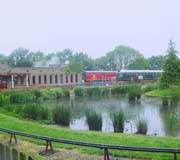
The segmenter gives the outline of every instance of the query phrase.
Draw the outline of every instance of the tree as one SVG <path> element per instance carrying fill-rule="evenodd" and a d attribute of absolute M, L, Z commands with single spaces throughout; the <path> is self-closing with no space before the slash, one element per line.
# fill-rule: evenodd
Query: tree
<path fill-rule="evenodd" d="M 92 59 L 86 54 L 82 52 L 77 52 L 77 53 L 73 55 L 70 61 L 73 62 L 77 62 L 81 63 L 83 71 L 84 70 L 93 70 L 94 66 L 94 63 Z"/>
<path fill-rule="evenodd" d="M 165 58 L 166 57 L 161 55 L 159 56 L 153 56 L 149 58 L 148 59 L 148 68 L 152 70 L 162 70 L 163 69 L 163 65 Z"/>
<path fill-rule="evenodd" d="M 62 64 L 66 62 L 66 61 L 70 61 L 71 60 L 73 55 L 73 51 L 69 49 L 65 49 L 62 51 L 60 51 L 56 53 L 56 55 L 59 59 L 60 63 L 62 63 Z"/>
<path fill-rule="evenodd" d="M 31 67 L 33 64 L 31 60 L 29 58 L 29 50 L 24 48 L 19 48 L 17 49 L 16 49 L 13 51 L 9 57 L 8 62 L 8 64 L 14 67 Z"/>
<path fill-rule="evenodd" d="M 168 88 L 173 85 L 179 85 L 180 83 L 180 61 L 177 56 L 177 51 L 175 49 L 175 44 L 171 39 L 169 42 L 169 46 L 167 51 L 168 53 L 166 57 L 165 56 L 165 61 L 163 67 L 164 72 L 162 74 L 160 78 L 160 88 Z"/>
<path fill-rule="evenodd" d="M 8 58 L 8 57 L 2 54 L 0 54 L 0 62 L 7 62 Z"/>
<path fill-rule="evenodd" d="M 138 58 L 128 66 L 128 69 L 132 69 L 133 71 L 133 69 L 140 70 L 144 70 L 148 68 L 148 63 L 147 59 L 144 58 L 144 57 L 140 57 Z"/>

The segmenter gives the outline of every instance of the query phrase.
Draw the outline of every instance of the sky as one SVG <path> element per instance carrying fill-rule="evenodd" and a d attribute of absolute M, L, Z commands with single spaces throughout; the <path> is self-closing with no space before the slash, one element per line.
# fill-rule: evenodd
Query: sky
<path fill-rule="evenodd" d="M 75 53 L 81 51 L 93 58 L 97 58 L 103 56 L 108 52 L 112 50 L 119 45 L 126 45 L 140 51 L 145 57 L 149 57 L 153 55 L 166 54 L 169 40 L 172 39 L 176 42 L 176 48 L 180 53 L 180 0 L 0 0 L 0 53 L 8 55 L 15 49 L 19 47 L 23 47 L 31 50 L 32 51 L 41 51 L 46 53 L 55 52 L 68 48 L 72 49 Z"/>

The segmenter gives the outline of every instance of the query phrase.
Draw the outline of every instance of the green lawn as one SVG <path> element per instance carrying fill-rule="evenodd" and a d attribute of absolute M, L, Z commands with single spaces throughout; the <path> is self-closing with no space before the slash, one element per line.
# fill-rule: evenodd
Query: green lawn
<path fill-rule="evenodd" d="M 0 127 L 5 128 L 11 129 L 24 132 L 35 134 L 42 135 L 59 138 L 72 140 L 89 142 L 120 145 L 131 146 L 156 147 L 165 148 L 180 148 L 180 140 L 177 138 L 167 137 L 169 138 L 156 137 L 136 135 L 112 133 L 89 132 L 85 131 L 75 131 L 60 127 L 56 127 L 48 126 L 28 121 L 18 119 L 10 116 L 4 115 L 1 112 L 0 117 Z M 115 156 L 128 157 L 135 157 L 156 160 L 154 159 L 163 160 L 168 160 L 173 159 L 173 154 L 151 153 L 140 152 L 118 151 L 114 150 L 110 150 L 110 154 L 111 154 Z M 57 143 L 53 143 L 53 146 L 59 148 L 72 149 L 76 149 L 82 152 L 90 154 L 103 154 L 103 151 L 99 149 L 92 148 L 86 147 L 82 147 L 70 145 L 61 144 Z M 30 141 L 34 143 L 44 145 L 45 143 L 44 141 L 33 139 L 27 139 Z M 180 153 L 177 158 L 180 159 Z"/>
<path fill-rule="evenodd" d="M 146 93 L 147 96 L 155 97 L 166 98 L 170 98 L 179 97 L 179 93 L 180 94 L 178 91 L 168 88 L 170 89 L 155 90 L 151 91 Z"/>

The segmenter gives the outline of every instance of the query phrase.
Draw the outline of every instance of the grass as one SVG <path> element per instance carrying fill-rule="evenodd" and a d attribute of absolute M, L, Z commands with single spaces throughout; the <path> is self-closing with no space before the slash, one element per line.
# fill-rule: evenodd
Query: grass
<path fill-rule="evenodd" d="M 177 96 L 176 92 L 173 91 L 175 90 L 173 90 L 169 88 L 169 89 L 154 90 L 146 93 L 145 95 L 153 97 L 168 98 L 172 98 Z"/>
<path fill-rule="evenodd" d="M 110 115 L 111 119 L 113 124 L 114 132 L 121 132 L 122 133 L 124 129 L 125 117 L 125 115 L 123 111 L 118 111 L 120 112 L 112 112 Z"/>
<path fill-rule="evenodd" d="M 72 140 L 88 142 L 99 143 L 119 145 L 132 146 L 150 147 L 171 148 L 179 148 L 180 142 L 178 138 L 167 137 L 167 138 L 147 136 L 138 135 L 134 135 L 115 133 L 107 133 L 80 131 L 75 131 L 60 127 L 55 127 L 44 125 L 43 125 L 33 122 L 28 121 L 20 120 L 16 118 L 0 114 L 0 127 L 19 131 L 24 132 L 52 137 Z M 135 152 L 110 150 L 110 154 L 114 156 L 130 157 L 133 158 L 133 157 L 140 158 L 158 160 L 166 160 L 173 159 L 173 154 L 155 153 Z M 53 143 L 53 147 L 56 148 L 72 149 L 76 149 L 82 152 L 90 154 L 103 154 L 103 150 L 93 148 L 76 146 L 70 145 L 61 144 L 57 143 Z M 45 143 L 46 142 L 40 140 L 23 138 L 32 142 L 40 145 L 44 145 Z M 178 154 L 176 159 L 180 159 L 180 154 Z M 18 139 L 20 138 L 18 135 Z"/>

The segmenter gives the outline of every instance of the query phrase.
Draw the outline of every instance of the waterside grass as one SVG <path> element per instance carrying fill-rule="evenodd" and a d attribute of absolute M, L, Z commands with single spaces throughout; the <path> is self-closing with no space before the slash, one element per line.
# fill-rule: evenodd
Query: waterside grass
<path fill-rule="evenodd" d="M 28 121 L 20 120 L 16 118 L 0 114 L 0 125 L 3 129 L 4 128 L 35 134 L 47 136 L 64 139 L 74 140 L 79 141 L 97 143 L 109 144 L 129 146 L 149 147 L 172 148 L 179 148 L 180 140 L 177 138 L 165 137 L 167 138 L 149 136 L 135 135 L 115 133 L 105 133 L 81 131 L 75 131 L 60 127 L 54 127 L 45 125 L 41 125 L 37 123 Z M 125 157 L 134 158 L 138 158 L 158 160 L 166 160 L 173 159 L 173 154 L 155 153 L 138 152 L 122 151 L 110 150 L 110 154 L 113 156 Z M 74 149 L 90 154 L 99 154 L 103 155 L 103 150 L 99 149 L 69 145 L 61 144 L 57 143 L 53 143 L 53 147 L 56 148 Z M 32 142 L 40 145 L 44 145 L 46 143 L 43 141 L 34 139 L 24 138 L 22 138 Z M 180 158 L 180 154 L 177 154 L 177 159 L 179 159 Z M 20 138 L 19 136 L 18 139 Z"/>

